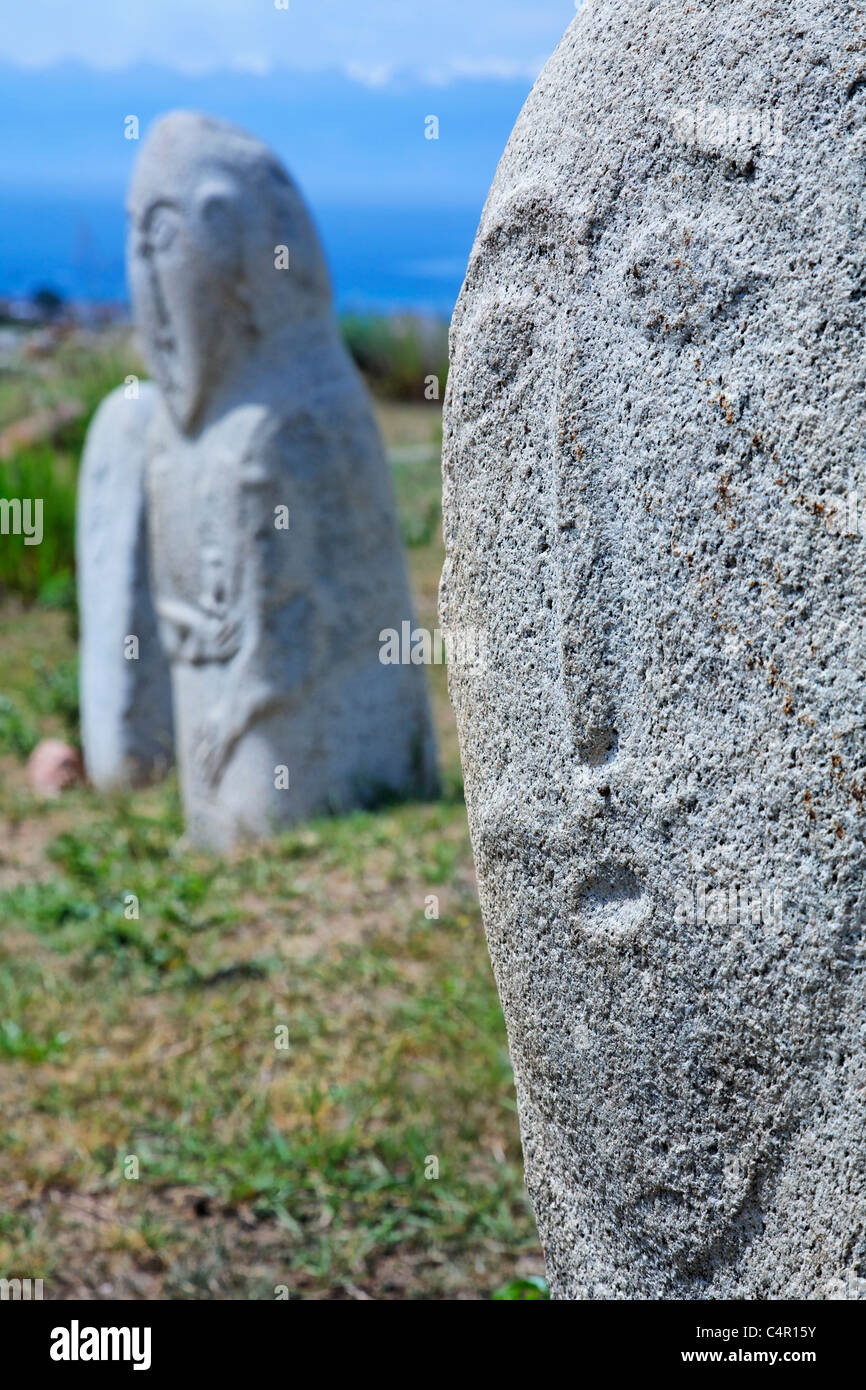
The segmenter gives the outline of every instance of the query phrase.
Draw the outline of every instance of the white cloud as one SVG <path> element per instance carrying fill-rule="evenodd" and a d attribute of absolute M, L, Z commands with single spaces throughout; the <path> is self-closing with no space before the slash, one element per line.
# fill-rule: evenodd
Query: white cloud
<path fill-rule="evenodd" d="M 395 69 L 387 63 L 370 63 L 350 61 L 345 66 L 345 72 L 349 77 L 363 85 L 373 88 L 380 88 L 386 86 L 394 74 Z"/>
<path fill-rule="evenodd" d="M 313 70 L 337 67 L 369 85 L 383 85 L 397 72 L 430 76 L 443 83 L 457 77 L 533 77 L 575 14 L 574 0 L 362 0 L 289 0 L 289 10 L 277 9 L 273 0 L 140 0 L 120 5 L 117 0 L 40 0 L 39 4 L 20 5 L 5 16 L 0 37 L 0 60 L 32 69 L 71 59 L 97 69 L 121 69 L 141 63 L 156 64 L 189 73 L 237 69 L 260 74 L 278 69 Z"/>
<path fill-rule="evenodd" d="M 425 80 L 435 85 L 445 85 L 456 79 L 491 79 L 508 80 L 535 79 L 546 61 L 547 54 L 530 59 L 509 59 L 498 57 L 478 59 L 455 58 L 443 65 L 423 68 L 420 74 Z"/>
<path fill-rule="evenodd" d="M 242 53 L 235 56 L 231 62 L 231 68 L 236 71 L 248 73 L 260 76 L 268 76 L 273 70 L 273 64 L 271 59 L 260 54 L 253 53 L 247 54 Z"/>

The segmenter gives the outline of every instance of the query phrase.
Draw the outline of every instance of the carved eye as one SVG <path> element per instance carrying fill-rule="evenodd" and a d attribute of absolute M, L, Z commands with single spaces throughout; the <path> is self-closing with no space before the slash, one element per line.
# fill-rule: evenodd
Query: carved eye
<path fill-rule="evenodd" d="M 175 241 L 180 227 L 180 217 L 174 210 L 164 207 L 155 209 L 149 220 L 146 235 L 150 252 L 163 253 L 169 249 Z"/>

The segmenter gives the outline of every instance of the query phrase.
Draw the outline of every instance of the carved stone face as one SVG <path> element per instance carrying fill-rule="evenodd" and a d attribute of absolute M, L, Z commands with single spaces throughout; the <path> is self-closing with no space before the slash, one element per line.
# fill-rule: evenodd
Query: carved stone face
<path fill-rule="evenodd" d="M 675 1298 L 820 1296 L 828 1271 L 854 1270 L 850 1239 L 863 1199 L 847 1178 L 864 1131 L 853 1077 L 862 1066 L 862 995 L 851 943 L 861 942 L 863 699 L 848 641 L 866 585 L 866 549 L 838 543 L 822 520 L 862 458 L 862 309 L 846 257 L 864 194 L 860 146 L 813 152 L 812 134 L 837 99 L 831 85 L 800 106 L 783 152 L 694 156 L 666 122 L 689 92 L 725 99 L 707 13 L 694 11 L 695 37 L 646 35 L 655 52 L 700 54 L 648 102 L 642 74 L 633 68 L 628 111 L 621 104 L 623 64 L 633 62 L 635 7 L 601 0 L 579 18 L 523 112 L 489 198 L 455 320 L 445 418 L 443 628 L 484 629 L 490 659 L 482 673 L 449 667 L 484 918 L 510 1036 L 528 1175 L 556 1296 Z M 821 390 L 832 391 L 807 461 L 801 465 L 803 424 Z M 788 40 L 768 25 L 764 61 L 771 72 Z M 773 190 L 809 186 L 822 194 L 779 203 Z M 803 255 L 813 245 L 833 248 L 819 268 Z M 659 7 L 642 5 L 642 25 L 658 23 Z M 804 351 L 779 373 L 792 340 Z"/>
<path fill-rule="evenodd" d="M 327 274 L 312 224 L 296 188 L 266 147 L 237 128 L 194 113 L 181 112 L 162 118 L 150 135 L 136 167 L 129 200 L 128 272 L 135 318 L 151 368 L 175 422 L 183 432 L 194 431 L 215 393 L 264 340 L 298 319 L 330 310 Z M 289 270 L 278 269 L 276 251 L 282 245 L 288 250 Z"/>
<path fill-rule="evenodd" d="M 218 383 L 229 356 L 227 335 L 245 335 L 236 295 L 226 293 L 226 275 L 231 269 L 233 247 L 219 235 L 228 231 L 228 188 L 222 204 L 213 188 L 204 187 L 183 202 L 158 194 L 133 207 L 130 233 L 129 266 L 135 317 L 151 367 L 171 412 L 184 431 L 194 424 L 212 388 Z"/>

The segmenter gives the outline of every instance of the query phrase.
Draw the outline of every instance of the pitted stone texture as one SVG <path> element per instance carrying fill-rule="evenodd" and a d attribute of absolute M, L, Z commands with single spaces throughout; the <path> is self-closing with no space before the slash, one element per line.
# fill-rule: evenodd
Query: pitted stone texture
<path fill-rule="evenodd" d="M 147 140 L 136 169 L 130 197 L 129 273 L 138 328 L 161 395 L 148 436 L 148 515 L 154 598 L 162 640 L 171 662 L 178 761 L 190 841 L 217 849 L 318 813 L 344 810 L 388 796 L 427 795 L 436 785 L 435 751 L 423 669 L 383 665 L 379 633 L 412 617 L 412 607 L 388 469 L 369 397 L 343 346 L 332 306 L 327 272 L 311 219 L 289 176 L 265 147 L 234 126 L 182 111 L 160 119 Z"/>
<path fill-rule="evenodd" d="M 80 625 L 80 688 L 82 744 L 88 778 L 103 791 L 144 784 L 161 776 L 171 763 L 173 739 L 169 667 L 159 641 L 149 586 L 145 510 L 145 439 L 156 402 L 155 388 L 148 382 L 136 387 L 131 382 L 104 399 L 89 428 L 80 470 L 77 515 L 77 560 Z"/>
<path fill-rule="evenodd" d="M 826 514 L 864 485 L 863 229 L 866 204 L 862 7 L 845 3 L 598 3 L 577 16 L 521 114 L 487 202 L 453 327 L 444 455 L 446 558 L 441 597 L 443 627 L 487 627 L 487 670 L 450 670 L 486 930 L 509 1031 L 528 1177 L 556 1298 L 863 1298 L 866 1294 L 862 909 L 866 796 L 863 609 L 866 598 L 866 538 L 833 534 Z M 754 142 L 735 111 L 769 114 Z"/>

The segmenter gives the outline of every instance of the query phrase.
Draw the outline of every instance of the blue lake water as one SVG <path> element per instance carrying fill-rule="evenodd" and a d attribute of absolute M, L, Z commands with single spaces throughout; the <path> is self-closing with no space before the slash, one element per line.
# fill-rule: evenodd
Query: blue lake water
<path fill-rule="evenodd" d="M 478 208 L 413 207 L 408 209 L 340 206 L 318 206 L 315 215 L 328 257 L 338 303 L 341 309 L 357 308 L 387 311 L 409 309 L 450 316 L 463 279 L 480 212 Z M 0 196 L 0 295 L 27 295 L 40 286 L 50 286 L 68 298 L 107 301 L 125 300 L 124 255 L 125 217 L 117 199 L 36 193 Z"/>

